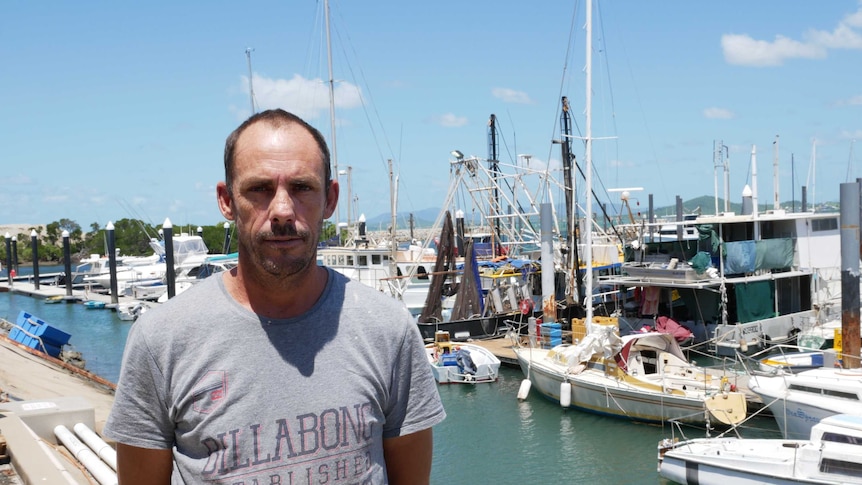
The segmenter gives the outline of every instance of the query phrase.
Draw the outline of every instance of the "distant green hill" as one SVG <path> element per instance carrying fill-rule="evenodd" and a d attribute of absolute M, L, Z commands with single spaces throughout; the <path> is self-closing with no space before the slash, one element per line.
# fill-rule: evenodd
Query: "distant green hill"
<path fill-rule="evenodd" d="M 714 214 L 715 210 L 715 198 L 712 196 L 701 196 L 696 198 L 683 201 L 683 213 L 687 214 L 694 213 L 698 213 L 704 215 Z M 676 205 L 654 208 L 657 217 L 674 216 L 676 213 Z M 802 207 L 801 201 L 785 201 L 780 204 L 781 208 L 787 211 L 800 211 Z M 817 210 L 827 212 L 838 211 L 838 203 L 834 202 L 825 202 L 817 205 Z M 730 202 L 728 211 L 738 214 L 742 213 L 742 206 L 741 202 Z M 759 212 L 763 212 L 773 209 L 773 205 L 771 201 L 768 203 L 759 203 Z M 725 203 L 723 198 L 719 198 L 718 201 L 719 212 L 724 212 Z M 646 213 L 649 208 L 641 208 L 641 213 Z M 808 210 L 813 209 L 809 205 Z"/>
<path fill-rule="evenodd" d="M 683 214 L 698 213 L 702 215 L 709 215 L 715 212 L 715 197 L 706 195 L 683 201 Z M 442 209 L 436 208 L 428 208 L 412 212 L 415 228 L 426 228 L 431 227 Z M 366 218 L 366 224 L 369 231 L 387 230 L 391 222 L 391 214 L 386 213 L 370 218 Z M 673 217 L 676 213 L 676 205 L 654 207 L 656 217 Z M 397 217 L 397 229 L 408 229 L 411 212 L 398 212 Z M 838 202 L 824 202 L 817 205 L 817 211 L 829 212 L 838 211 Z M 800 201 L 786 201 L 781 204 L 781 208 L 788 211 L 795 210 L 800 211 L 802 205 Z M 730 202 L 729 211 L 738 214 L 742 212 L 742 202 Z M 632 210 L 640 214 L 640 217 L 646 217 L 648 212 L 648 206 L 642 205 L 636 208 L 632 206 Z M 759 203 L 759 211 L 764 212 L 773 208 L 771 201 L 767 203 Z M 619 217 L 618 211 L 625 211 L 618 203 L 616 209 L 608 208 L 612 217 Z M 724 199 L 719 198 L 718 202 L 719 212 L 724 212 Z M 627 218 L 627 213 L 622 216 Z M 563 212 L 562 207 L 559 212 Z"/>

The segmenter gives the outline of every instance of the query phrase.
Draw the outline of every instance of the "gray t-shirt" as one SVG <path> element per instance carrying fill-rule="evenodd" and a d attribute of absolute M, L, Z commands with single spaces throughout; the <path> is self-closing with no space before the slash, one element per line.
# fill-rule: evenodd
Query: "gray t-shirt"
<path fill-rule="evenodd" d="M 136 447 L 174 450 L 173 483 L 271 484 L 322 483 L 387 483 L 381 439 L 415 433 L 443 421 L 445 415 L 417 328 L 406 308 L 394 299 L 329 269 L 328 284 L 319 301 L 302 317 L 275 321 L 256 315 L 237 303 L 226 290 L 221 275 L 209 278 L 139 318 L 129 332 L 115 401 L 103 433 L 109 438 Z"/>

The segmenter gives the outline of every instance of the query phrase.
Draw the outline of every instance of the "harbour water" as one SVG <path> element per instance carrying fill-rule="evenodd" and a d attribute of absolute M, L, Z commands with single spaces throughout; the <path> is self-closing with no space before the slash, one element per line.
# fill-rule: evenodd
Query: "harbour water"
<path fill-rule="evenodd" d="M 533 391 L 525 401 L 518 401 L 517 395 L 523 376 L 519 369 L 503 368 L 498 382 L 473 386 L 452 384 L 438 387 L 449 417 L 435 429 L 432 484 L 522 484 L 543 483 L 566 484 L 665 484 L 656 471 L 656 444 L 663 438 L 672 436 L 670 426 L 640 424 L 564 409 Z M 87 369 L 113 382 L 117 382 L 124 344 L 131 322 L 119 320 L 112 310 L 90 310 L 79 304 L 47 304 L 42 300 L 12 293 L 0 293 L 0 317 L 13 321 L 21 310 L 31 313 L 72 335 L 70 342 L 86 359 Z M 770 420 L 761 420 L 765 436 L 773 432 Z"/>

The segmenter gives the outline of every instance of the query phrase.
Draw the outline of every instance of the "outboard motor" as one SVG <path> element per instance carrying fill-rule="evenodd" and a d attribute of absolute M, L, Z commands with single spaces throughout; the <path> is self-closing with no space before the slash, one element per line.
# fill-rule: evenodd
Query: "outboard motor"
<path fill-rule="evenodd" d="M 456 361 L 461 371 L 466 374 L 475 375 L 478 369 L 472 359 L 468 350 L 464 349 L 458 349 L 456 352 Z"/>

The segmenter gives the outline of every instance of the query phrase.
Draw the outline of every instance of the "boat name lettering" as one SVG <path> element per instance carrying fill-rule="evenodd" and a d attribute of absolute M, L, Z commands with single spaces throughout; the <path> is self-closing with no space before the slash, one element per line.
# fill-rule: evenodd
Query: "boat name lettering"
<path fill-rule="evenodd" d="M 793 417 L 798 418 L 805 422 L 816 423 L 820 420 L 815 416 L 810 415 L 805 412 L 802 408 L 798 408 L 794 411 L 792 410 L 788 410 L 788 415 Z"/>
<path fill-rule="evenodd" d="M 742 329 L 742 334 L 745 335 L 754 334 L 758 334 L 762 333 L 761 326 L 760 322 L 755 324 L 745 325 Z"/>

